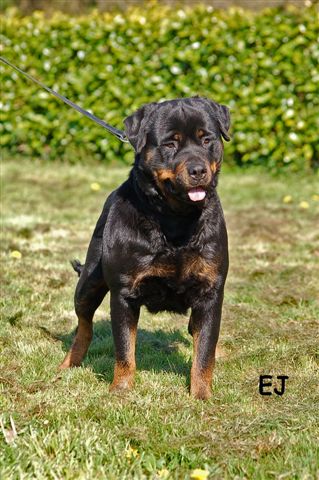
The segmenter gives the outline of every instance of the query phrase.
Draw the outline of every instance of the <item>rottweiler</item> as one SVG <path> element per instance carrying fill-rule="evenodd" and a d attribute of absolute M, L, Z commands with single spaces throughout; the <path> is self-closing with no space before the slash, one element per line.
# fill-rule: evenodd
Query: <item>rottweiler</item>
<path fill-rule="evenodd" d="M 78 327 L 74 341 L 60 368 L 66 368 L 80 365 L 87 351 L 92 338 L 92 322 L 94 314 L 108 291 L 110 291 L 111 321 L 116 360 L 111 390 L 129 389 L 133 386 L 135 370 L 135 346 L 140 307 L 144 304 L 150 312 L 168 311 L 184 314 L 191 308 L 188 330 L 193 338 L 193 358 L 190 388 L 191 395 L 198 399 L 210 398 L 212 376 L 221 320 L 224 286 L 228 270 L 228 247 L 227 232 L 223 212 L 216 188 L 223 155 L 223 139 L 229 140 L 230 115 L 227 107 L 203 97 L 192 97 L 147 104 L 125 119 L 125 132 L 135 151 L 135 160 L 128 179 L 108 197 L 94 231 L 88 250 L 85 264 L 75 261 L 73 266 L 80 276 L 75 293 L 75 309 L 78 319 Z"/>

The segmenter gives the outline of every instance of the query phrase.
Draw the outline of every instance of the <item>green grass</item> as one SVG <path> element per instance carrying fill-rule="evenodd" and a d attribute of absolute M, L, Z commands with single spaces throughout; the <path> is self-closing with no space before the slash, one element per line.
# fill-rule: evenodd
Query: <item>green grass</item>
<path fill-rule="evenodd" d="M 134 392 L 118 395 L 109 393 L 114 359 L 107 298 L 96 314 L 94 339 L 83 367 L 59 373 L 57 367 L 71 343 L 76 323 L 73 307 L 73 293 L 77 278 L 67 261 L 75 257 L 84 258 L 91 233 L 107 193 L 126 177 L 128 170 L 104 166 L 52 164 L 19 160 L 3 163 L 2 280 L 2 312 L 0 334 L 0 407 L 2 426 L 0 433 L 0 479 L 126 479 L 159 478 L 188 479 L 195 468 L 207 469 L 211 479 L 313 479 L 319 476 L 318 429 L 318 354 L 319 202 L 313 197 L 319 179 L 314 176 L 272 177 L 264 172 L 253 171 L 222 172 L 219 189 L 225 212 L 230 238 L 230 270 L 227 282 L 220 342 L 222 354 L 217 362 L 212 399 L 206 403 L 190 398 L 187 388 L 192 352 L 186 317 L 164 313 L 154 316 L 143 310 L 139 325 L 137 356 L 138 370 Z M 284 396 L 262 397 L 258 391 L 259 374 L 290 375 Z M 90 187 L 91 182 L 99 182 L 102 189 L 95 193 Z M 15 425 L 18 436 L 11 435 L 10 415 Z M 284 195 L 292 195 L 292 203 L 285 204 L 282 200 Z M 23 254 L 20 259 L 10 257 L 15 249 Z M 309 208 L 301 209 L 300 201 L 308 201 Z"/>

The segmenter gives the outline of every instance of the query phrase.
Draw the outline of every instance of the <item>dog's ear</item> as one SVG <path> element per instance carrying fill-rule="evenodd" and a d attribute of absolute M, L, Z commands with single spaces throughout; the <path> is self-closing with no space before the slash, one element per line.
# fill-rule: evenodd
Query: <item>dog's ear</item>
<path fill-rule="evenodd" d="M 148 130 L 149 130 L 151 114 L 154 112 L 156 103 L 147 104 L 142 107 L 133 114 L 129 116 L 124 120 L 125 128 L 125 132 L 128 139 L 134 148 L 136 153 L 140 153 L 146 143 Z"/>
<path fill-rule="evenodd" d="M 226 141 L 230 141 L 230 137 L 228 133 L 230 126 L 230 112 L 228 107 L 224 105 L 217 104 L 218 106 L 219 112 L 219 116 L 218 121 L 222 136 Z"/>
<path fill-rule="evenodd" d="M 208 102 L 211 108 L 213 117 L 218 123 L 221 133 L 222 137 L 227 141 L 229 141 L 230 137 L 228 133 L 230 126 L 230 112 L 228 107 L 224 105 L 218 104 L 218 103 L 208 99 L 205 99 L 206 102 Z"/>

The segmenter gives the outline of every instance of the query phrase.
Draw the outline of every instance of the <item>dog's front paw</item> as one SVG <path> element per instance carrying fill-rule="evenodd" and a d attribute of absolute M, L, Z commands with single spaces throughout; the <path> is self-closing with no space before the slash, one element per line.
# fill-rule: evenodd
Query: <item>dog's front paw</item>
<path fill-rule="evenodd" d="M 79 367 L 81 364 L 81 359 L 72 354 L 74 352 L 70 351 L 66 356 L 63 361 L 59 366 L 58 369 L 61 370 L 62 370 L 74 367 Z"/>
<path fill-rule="evenodd" d="M 202 400 L 206 400 L 210 398 L 212 393 L 211 391 L 212 375 L 212 369 L 211 367 L 204 369 L 198 369 L 195 364 L 192 369 L 191 374 L 191 382 L 190 391 L 191 395 L 196 399 Z"/>
<path fill-rule="evenodd" d="M 126 362 L 116 362 L 114 372 L 114 378 L 112 383 L 110 386 L 110 391 L 114 392 L 119 391 L 123 391 L 132 389 L 134 382 L 135 368 L 135 364 L 131 364 Z"/>
<path fill-rule="evenodd" d="M 191 386 L 191 392 L 190 392 L 193 397 L 198 400 L 208 400 L 211 396 L 212 394 L 210 385 L 209 385 L 202 383 L 200 384 L 196 384 L 195 386 Z"/>
<path fill-rule="evenodd" d="M 134 381 L 133 378 L 129 377 L 125 378 L 123 378 L 115 380 L 114 380 L 110 386 L 110 391 L 113 392 L 118 392 L 131 390 L 133 386 Z"/>

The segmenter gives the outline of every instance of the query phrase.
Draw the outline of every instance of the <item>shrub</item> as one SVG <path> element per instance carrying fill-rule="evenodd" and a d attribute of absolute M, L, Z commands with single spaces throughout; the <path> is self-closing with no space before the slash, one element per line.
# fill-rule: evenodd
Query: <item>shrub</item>
<path fill-rule="evenodd" d="M 269 9 L 256 13 L 233 8 L 226 11 L 218 11 L 209 6 L 197 5 L 179 8 L 150 3 L 143 8 L 130 8 L 124 13 L 107 13 L 93 12 L 87 16 L 74 18 L 57 12 L 49 19 L 39 12 L 23 18 L 15 11 L 8 11 L 2 22 L 3 55 L 29 73 L 111 124 L 123 128 L 123 118 L 146 102 L 200 94 L 230 106 L 232 115 L 232 141 L 227 147 L 227 162 L 240 165 L 261 164 L 275 171 L 287 166 L 294 170 L 302 170 L 316 165 L 318 161 L 319 101 L 318 43 L 319 25 L 315 6 L 302 9 Z M 123 145 L 100 127 L 63 104 L 35 85 L 1 64 L 2 80 L 2 146 L 20 154 L 64 158 L 73 161 L 86 156 L 93 156 L 110 163 L 116 157 L 125 162 L 132 162 L 132 152 L 128 145 Z"/>

